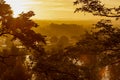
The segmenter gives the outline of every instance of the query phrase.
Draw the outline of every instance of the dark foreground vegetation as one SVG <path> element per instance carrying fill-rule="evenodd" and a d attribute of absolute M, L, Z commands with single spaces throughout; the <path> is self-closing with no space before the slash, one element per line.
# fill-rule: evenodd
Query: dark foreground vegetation
<path fill-rule="evenodd" d="M 0 58 L 0 80 L 100 80 L 104 78 L 104 80 L 107 80 L 108 77 L 111 80 L 119 80 L 120 78 L 119 74 L 120 72 L 120 30 L 119 26 L 116 27 L 112 25 L 112 21 L 110 20 L 101 20 L 94 25 L 90 31 L 86 31 L 84 35 L 77 39 L 80 39 L 74 44 L 68 41 L 70 39 L 65 36 L 61 36 L 59 39 L 55 36 L 52 36 L 49 40 L 49 37 L 46 41 L 46 36 L 40 34 L 31 29 L 34 27 L 38 27 L 38 26 L 34 21 L 30 19 L 34 14 L 31 10 L 27 13 L 22 13 L 16 18 L 13 17 L 13 13 L 9 5 L 5 3 L 5 1 L 4 0 L 0 0 L 0 35 L 1 39 Z M 118 21 L 120 16 L 120 8 L 107 8 L 98 0 L 76 0 L 75 5 L 83 4 L 83 6 L 79 8 L 77 8 L 75 12 L 78 11 L 83 11 L 91 13 L 94 15 L 100 16 L 111 17 L 115 17 Z M 57 24 L 51 24 L 53 26 Z M 61 24 L 65 26 L 67 25 L 63 24 Z M 76 39 L 76 37 L 72 37 L 74 38 Z"/>

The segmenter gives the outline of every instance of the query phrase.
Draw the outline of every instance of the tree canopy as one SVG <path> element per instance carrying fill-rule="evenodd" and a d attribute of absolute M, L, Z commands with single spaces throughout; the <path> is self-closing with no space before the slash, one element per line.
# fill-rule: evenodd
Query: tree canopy
<path fill-rule="evenodd" d="M 75 12 L 77 12 L 81 11 L 91 13 L 96 16 L 100 16 L 111 17 L 115 17 L 119 18 L 120 16 L 120 6 L 116 7 L 107 7 L 104 5 L 105 4 L 100 1 L 102 0 L 76 0 L 74 3 L 74 5 L 80 5 L 80 7 L 76 8 Z"/>
<path fill-rule="evenodd" d="M 83 53 L 87 55 L 91 55 L 95 57 L 93 58 L 97 58 L 96 59 L 95 63 L 91 63 L 93 62 L 90 63 L 94 65 L 94 69 L 95 67 L 104 67 L 109 66 L 110 76 L 109 78 L 112 80 L 119 80 L 119 76 L 116 75 L 119 73 L 119 67 L 118 69 L 120 62 L 120 46 L 119 48 L 120 39 L 119 41 L 120 31 L 119 33 L 120 29 L 119 26 L 116 26 L 112 24 L 112 18 L 116 18 L 114 19 L 119 20 L 120 14 L 120 6 L 116 7 L 106 7 L 106 5 L 100 0 L 76 0 L 74 3 L 77 7 L 75 11 L 76 12 L 85 12 L 93 14 L 95 16 L 104 16 L 103 19 L 97 22 L 92 29 L 91 32 L 87 32 L 81 40 L 73 47 L 72 47 L 70 51 L 75 51 L 81 53 Z M 105 17 L 109 17 L 109 19 L 104 19 Z M 96 66 L 96 62 L 97 64 L 97 66 Z M 97 56 L 94 56 L 95 55 Z"/>
<path fill-rule="evenodd" d="M 93 27 L 97 30 L 92 31 L 92 35 L 89 34 L 88 37 L 89 35 L 89 39 L 91 39 L 93 41 L 92 39 L 96 39 L 98 42 L 94 44 L 100 44 L 99 45 L 100 47 L 100 45 L 105 46 L 99 49 L 96 49 L 97 47 L 97 45 L 93 49 L 97 50 L 99 52 L 98 50 L 104 49 L 102 50 L 105 52 L 107 50 L 111 52 L 112 50 L 112 53 L 118 57 L 119 55 L 119 32 L 120 34 L 119 29 L 119 27 L 115 28 L 117 27 L 113 27 L 112 22 L 111 20 L 103 20 L 105 19 L 101 20 L 95 24 L 95 27 Z M 81 11 L 91 13 L 96 16 L 96 15 L 99 16 L 111 17 L 112 19 L 112 17 L 118 19 L 120 16 L 120 10 L 119 6 L 118 8 L 113 7 L 111 8 L 105 6 L 104 3 L 103 3 L 99 0 L 77 0 L 73 3 L 76 5 L 81 5 L 81 7 L 77 8 L 76 8 L 75 12 Z M 108 55 L 112 57 L 114 55 L 108 54 L 106 55 Z M 90 38 L 90 36 L 94 37 L 95 38 Z M 81 42 L 81 44 L 84 44 L 84 42 Z M 116 60 L 111 60 L 114 61 Z M 103 41 L 101 40 L 103 39 Z M 89 41 L 88 43 L 90 43 Z M 102 36 L 102 39 L 101 38 Z M 119 63 L 119 60 L 118 61 Z"/>
<path fill-rule="evenodd" d="M 32 48 L 42 53 L 43 53 L 40 47 L 42 42 L 44 45 L 45 43 L 44 36 L 40 35 L 42 34 L 36 33 L 30 28 L 35 27 L 39 26 L 32 20 L 30 18 L 35 15 L 33 11 L 30 11 L 26 13 L 23 12 L 16 18 L 13 17 L 13 11 L 11 9 L 10 5 L 6 4 L 4 0 L 1 0 L 0 5 L 1 9 L 0 7 L 0 20 L 1 24 L 0 33 L 1 36 L 7 34 L 13 35 L 15 37 L 12 39 L 16 39 L 16 38 L 20 39 L 20 40 L 23 44 L 25 46 L 28 48 Z"/>

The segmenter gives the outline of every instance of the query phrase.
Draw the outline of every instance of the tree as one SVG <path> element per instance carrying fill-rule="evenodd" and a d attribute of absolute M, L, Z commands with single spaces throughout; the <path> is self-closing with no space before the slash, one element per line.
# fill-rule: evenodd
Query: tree
<path fill-rule="evenodd" d="M 115 7 L 109 8 L 104 5 L 104 3 L 103 3 L 99 0 L 76 0 L 74 3 L 74 5 L 83 5 L 81 6 L 77 8 L 76 8 L 75 12 L 79 12 L 79 11 L 91 13 L 96 16 L 102 16 L 109 17 L 113 17 L 118 19 L 120 16 L 120 11 L 119 13 L 120 9 L 119 5 L 116 9 Z"/>
<path fill-rule="evenodd" d="M 59 40 L 58 41 L 56 46 L 58 46 L 58 49 L 63 49 L 67 46 L 69 45 L 69 38 L 66 36 L 61 36 Z"/>
<path fill-rule="evenodd" d="M 33 11 L 30 11 L 26 13 L 23 12 L 16 18 L 13 17 L 13 11 L 11 9 L 10 5 L 5 2 L 4 0 L 0 0 L 0 36 L 3 37 L 10 37 L 12 36 L 11 42 L 12 41 L 19 39 L 22 44 L 22 46 L 24 46 L 29 50 L 34 50 L 38 52 L 40 57 L 40 55 L 42 56 L 45 52 L 43 47 L 42 47 L 45 43 L 44 36 L 32 30 L 32 27 L 37 27 L 38 25 L 32 20 L 30 18 L 35 15 Z M 21 61 L 21 57 L 20 53 L 23 53 L 24 56 L 26 56 L 26 53 L 22 52 L 18 53 L 20 52 L 15 52 L 14 51 L 16 51 L 16 48 L 14 48 L 14 50 L 13 49 L 13 47 L 11 51 L 11 52 L 7 51 L 6 49 L 3 53 L 3 54 L 1 52 L 0 57 L 0 62 L 1 62 L 0 64 L 2 65 L 0 69 L 2 74 L 0 74 L 0 79 L 3 80 L 16 80 L 16 79 L 18 80 L 18 76 L 19 78 L 21 74 L 21 78 L 20 79 L 24 80 L 28 80 L 28 76 L 29 76 L 29 80 L 31 76 L 27 75 L 27 72 L 24 65 L 23 66 L 25 59 L 22 59 Z M 4 53 L 7 55 L 3 55 Z M 14 52 L 12 54 L 12 51 Z M 13 59 L 10 58 L 13 57 Z M 15 59 L 17 58 L 18 60 Z M 14 69 L 11 69 L 12 68 Z"/>
<path fill-rule="evenodd" d="M 47 55 L 43 57 L 45 58 L 37 57 L 36 61 L 37 59 L 36 63 L 37 62 L 35 66 L 33 68 L 34 73 L 36 76 L 36 80 L 93 80 L 88 76 L 91 75 L 88 68 L 83 66 L 80 66 L 75 59 L 75 63 L 68 53 L 64 52 L 64 50 L 60 50 L 62 51 L 57 51 L 53 53 L 55 54 L 51 53 Z"/>
<path fill-rule="evenodd" d="M 31 17 L 35 15 L 33 11 L 28 11 L 30 12 L 24 13 L 24 12 L 19 15 L 19 17 L 15 18 L 11 15 L 13 15 L 13 13 L 10 6 L 7 4 L 6 4 L 4 0 L 1 0 L 0 5 L 1 7 L 0 12 L 1 10 L 0 15 L 0 19 L 1 25 L 0 34 L 1 36 L 7 34 L 13 35 L 15 37 L 12 39 L 16 39 L 16 38 L 20 39 L 20 40 L 23 44 L 24 45 L 28 48 L 32 48 L 42 53 L 44 53 L 42 49 L 43 48 L 37 47 L 42 45 L 39 44 L 44 43 L 45 43 L 44 37 L 40 34 L 39 33 L 35 33 L 31 28 L 33 27 L 37 27 L 38 26 L 35 22 L 30 19 Z"/>
<path fill-rule="evenodd" d="M 81 58 L 79 59 L 85 63 L 83 64 L 90 68 L 91 73 L 94 78 L 94 80 L 101 80 L 102 76 L 101 74 L 100 76 L 101 70 L 105 67 L 109 65 L 115 64 L 113 63 L 118 60 L 120 59 L 115 58 L 115 54 L 112 53 L 114 53 L 111 49 L 116 47 L 111 45 L 114 45 L 114 43 L 109 43 L 111 42 L 115 42 L 113 41 L 117 39 L 113 39 L 117 33 L 117 29 L 116 28 L 112 28 L 112 25 L 110 24 L 110 20 L 102 20 L 98 22 L 92 30 L 91 32 L 87 32 L 82 39 L 77 42 L 75 46 L 73 46 L 70 48 L 68 48 L 68 52 L 74 57 L 72 58 L 78 57 L 76 58 Z M 74 52 L 74 56 L 72 55 Z M 116 56 L 118 57 L 117 54 Z M 112 33 L 112 37 L 111 35 Z M 113 59 L 114 57 L 114 61 Z M 111 39 L 113 40 L 110 40 Z"/>
<path fill-rule="evenodd" d="M 111 73 L 109 74 L 112 74 L 111 77 L 112 80 L 119 80 L 119 77 L 115 75 L 119 74 L 119 69 L 118 67 L 120 63 L 119 44 L 120 42 L 119 38 L 120 34 L 120 29 L 119 27 L 115 27 L 111 24 L 111 20 L 101 20 L 95 25 L 95 29 L 90 33 L 84 36 L 87 36 L 76 44 L 76 48 L 73 48 L 76 50 L 77 48 L 77 51 L 85 51 L 87 50 L 89 52 L 96 53 L 93 55 L 98 55 L 98 61 L 99 67 L 102 66 L 102 67 L 109 66 L 110 68 Z M 117 18 L 115 19 L 118 20 L 120 16 L 120 7 L 118 6 L 119 7 L 114 7 L 110 8 L 106 7 L 100 0 L 77 0 L 73 3 L 76 5 L 81 5 L 80 7 L 76 8 L 75 12 L 79 12 L 80 11 L 90 13 L 94 15 L 95 16 L 101 16 L 113 18 Z M 115 69 L 116 67 L 116 71 Z M 118 66 L 115 66 L 116 65 Z"/>
<path fill-rule="evenodd" d="M 50 39 L 51 44 L 57 43 L 58 39 L 58 37 L 56 36 L 52 36 Z"/>

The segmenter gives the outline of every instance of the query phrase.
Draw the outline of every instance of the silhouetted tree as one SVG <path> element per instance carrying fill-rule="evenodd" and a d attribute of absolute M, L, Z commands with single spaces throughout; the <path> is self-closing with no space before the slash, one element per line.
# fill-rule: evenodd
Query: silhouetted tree
<path fill-rule="evenodd" d="M 29 19 L 36 14 L 33 13 L 33 11 L 30 11 L 26 13 L 22 12 L 18 17 L 14 18 L 13 15 L 13 11 L 11 9 L 10 5 L 5 2 L 4 0 L 0 0 L 0 36 L 2 37 L 6 36 L 4 37 L 11 37 L 10 35 L 12 35 L 12 38 L 11 40 L 13 41 L 17 39 L 19 39 L 22 44 L 22 46 L 24 46 L 29 50 L 33 49 L 34 50 L 38 52 L 39 52 L 39 56 L 44 54 L 45 52 L 44 53 L 44 48 L 42 48 L 42 44 L 43 46 L 45 43 L 44 36 L 42 36 L 42 35 L 38 33 L 34 33 L 36 32 L 32 30 L 32 27 L 36 27 L 38 26 L 33 20 Z M 24 55 L 25 58 L 26 53 L 22 52 L 21 51 L 19 55 L 19 50 L 15 50 L 18 48 L 12 48 L 11 51 L 7 50 L 3 50 L 3 51 L 0 55 L 0 60 L 1 64 L 0 69 L 0 79 L 3 80 L 16 80 L 20 79 L 25 80 L 31 79 L 31 75 L 28 74 L 25 68 L 24 61 L 26 60 L 22 59 L 21 60 L 21 56 L 20 54 Z"/>
<path fill-rule="evenodd" d="M 120 30 L 119 27 L 115 27 L 111 24 L 111 20 L 102 20 L 98 22 L 95 26 L 95 30 L 88 34 L 90 35 L 87 36 L 92 36 L 92 38 L 90 37 L 83 39 L 76 44 L 77 45 L 78 45 L 76 49 L 79 51 L 80 51 L 81 45 L 85 47 L 84 49 L 82 48 L 84 50 L 88 50 L 88 54 L 91 50 L 96 55 L 98 55 L 98 62 L 99 66 L 97 67 L 104 66 L 109 66 L 111 70 L 110 74 L 112 74 L 111 77 L 112 80 L 119 80 L 119 77 L 115 75 L 119 74 L 119 69 L 117 66 L 115 71 L 114 68 L 115 70 L 115 65 L 119 65 L 120 63 L 119 44 L 120 42 L 119 38 L 120 34 Z M 76 8 L 75 12 L 80 12 L 78 11 L 84 12 L 91 13 L 95 16 L 101 16 L 113 18 L 117 18 L 115 19 L 118 20 L 120 16 L 120 7 L 115 7 L 109 8 L 104 5 L 104 3 L 103 3 L 99 0 L 77 0 L 73 3 L 76 5 L 81 5 Z"/>
<path fill-rule="evenodd" d="M 87 75 L 91 75 L 88 68 L 83 66 L 81 66 L 77 63 L 73 61 L 75 60 L 71 58 L 68 53 L 64 52 L 64 50 L 59 50 L 61 51 L 57 51 L 48 55 L 48 57 L 46 54 L 46 57 L 41 59 L 42 58 L 37 58 L 37 60 L 38 60 L 36 64 L 33 68 L 33 72 L 34 71 L 36 72 L 34 73 L 36 76 L 36 80 L 93 80 Z"/>
<path fill-rule="evenodd" d="M 120 17 L 120 7 L 119 6 L 117 7 L 113 7 L 109 8 L 104 5 L 105 4 L 100 1 L 102 0 L 76 0 L 74 3 L 74 5 L 82 5 L 80 6 L 77 8 L 76 8 L 75 12 L 79 12 L 79 11 L 91 13 L 96 16 L 102 16 L 109 17 L 113 17 L 117 19 Z"/>
<path fill-rule="evenodd" d="M 1 24 L 0 33 L 1 36 L 7 34 L 13 35 L 15 37 L 12 39 L 16 39 L 16 38 L 20 39 L 20 40 L 23 44 L 24 45 L 28 48 L 32 48 L 42 53 L 44 53 L 44 49 L 43 51 L 41 47 L 40 48 L 41 44 L 41 43 L 45 43 L 44 37 L 40 34 L 39 33 L 35 33 L 31 28 L 33 27 L 37 27 L 38 25 L 32 20 L 30 18 L 35 15 L 32 11 L 30 11 L 26 13 L 22 12 L 24 13 L 18 14 L 20 15 L 16 18 L 13 17 L 13 14 L 11 8 L 8 4 L 6 4 L 4 0 L 1 0 L 0 5 L 1 6 L 0 11 L 0 20 Z"/>

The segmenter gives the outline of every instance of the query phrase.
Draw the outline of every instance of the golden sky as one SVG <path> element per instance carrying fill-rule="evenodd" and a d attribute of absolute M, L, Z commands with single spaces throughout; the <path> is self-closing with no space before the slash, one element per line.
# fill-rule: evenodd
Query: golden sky
<path fill-rule="evenodd" d="M 27 11 L 31 10 L 35 12 L 36 15 L 33 17 L 36 19 L 51 20 L 83 20 L 96 19 L 100 17 L 93 17 L 92 15 L 88 14 L 85 15 L 84 13 L 74 13 L 75 7 L 74 5 L 73 7 L 73 2 L 76 0 L 6 0 L 7 2 L 7 3 L 11 4 L 11 6 L 14 11 L 14 16 L 18 16 L 16 15 L 23 11 Z M 101 0 L 105 2 L 106 5 L 107 3 L 107 6 L 115 6 L 119 4 L 120 4 L 120 0 Z"/>

